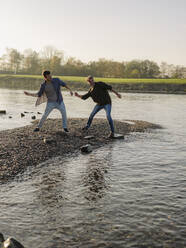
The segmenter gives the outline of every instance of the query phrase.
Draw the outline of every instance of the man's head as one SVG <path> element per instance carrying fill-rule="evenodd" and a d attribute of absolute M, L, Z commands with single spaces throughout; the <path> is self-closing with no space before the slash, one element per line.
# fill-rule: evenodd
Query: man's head
<path fill-rule="evenodd" d="M 45 70 L 44 72 L 43 70 L 43 75 L 46 80 L 51 80 L 52 78 L 50 71 Z"/>
<path fill-rule="evenodd" d="M 91 85 L 94 84 L 94 80 L 93 76 L 89 75 L 87 78 L 87 83 L 88 81 Z"/>

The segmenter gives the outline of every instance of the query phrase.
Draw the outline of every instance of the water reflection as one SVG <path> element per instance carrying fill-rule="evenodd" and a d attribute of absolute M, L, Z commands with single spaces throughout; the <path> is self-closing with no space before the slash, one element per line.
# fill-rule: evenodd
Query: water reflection
<path fill-rule="evenodd" d="M 88 155 L 79 154 L 78 162 L 75 158 L 62 161 L 59 159 L 55 159 L 44 163 L 44 166 L 41 165 L 40 171 L 38 171 L 37 180 L 33 180 L 32 184 L 36 188 L 37 198 L 41 205 L 48 208 L 52 207 L 53 209 L 54 203 L 58 207 L 62 206 L 62 202 L 68 201 L 66 202 L 72 201 L 72 202 L 78 198 L 83 200 L 96 201 L 102 198 L 105 194 L 108 188 L 108 178 L 106 181 L 105 177 L 108 177 L 108 171 L 112 163 L 112 149 L 114 144 L 110 144 L 108 150 L 104 151 L 104 153 L 100 152 L 99 153 L 99 149 Z"/>
<path fill-rule="evenodd" d="M 96 201 L 103 197 L 105 194 L 108 187 L 108 182 L 105 178 L 105 173 L 106 175 L 111 164 L 112 158 L 112 154 L 111 152 L 112 146 L 111 144 L 109 148 L 105 153 L 104 151 L 104 155 L 100 156 L 99 152 L 95 157 L 95 154 L 89 156 L 87 163 L 86 169 L 82 179 L 85 187 L 85 198 L 90 201 Z"/>
<path fill-rule="evenodd" d="M 38 181 L 33 184 L 34 188 L 35 186 L 36 188 L 37 197 L 43 207 L 48 209 L 48 211 L 51 207 L 53 210 L 53 207 L 60 203 L 63 198 L 62 184 L 65 179 L 65 175 L 64 175 L 60 172 L 51 171 L 47 171 L 47 173 L 41 175 Z"/>

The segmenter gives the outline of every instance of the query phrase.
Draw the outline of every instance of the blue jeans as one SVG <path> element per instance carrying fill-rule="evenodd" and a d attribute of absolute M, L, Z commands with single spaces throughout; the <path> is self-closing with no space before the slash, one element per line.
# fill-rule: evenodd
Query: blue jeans
<path fill-rule="evenodd" d="M 87 128 L 89 128 L 95 115 L 102 109 L 104 109 L 106 112 L 107 119 L 109 123 L 111 131 L 112 132 L 114 133 L 114 128 L 113 121 L 111 117 L 111 104 L 107 104 L 105 105 L 96 105 L 90 115 L 87 123 Z"/>
<path fill-rule="evenodd" d="M 60 104 L 56 102 L 47 102 L 46 108 L 44 113 L 38 125 L 38 128 L 41 128 L 44 122 L 53 109 L 57 109 L 61 112 L 62 118 L 62 124 L 63 128 L 67 128 L 67 121 L 66 110 L 64 102 L 62 101 Z"/>

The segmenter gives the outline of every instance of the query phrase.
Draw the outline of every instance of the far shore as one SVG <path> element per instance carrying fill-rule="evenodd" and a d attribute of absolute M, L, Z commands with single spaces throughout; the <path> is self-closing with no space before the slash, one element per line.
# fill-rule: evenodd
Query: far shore
<path fill-rule="evenodd" d="M 40 132 L 33 132 L 33 130 L 37 124 L 38 121 L 34 121 L 32 125 L 19 128 L 2 131 L 0 133 L 0 183 L 4 183 L 11 180 L 16 175 L 25 171 L 28 167 L 37 165 L 51 158 L 65 155 L 67 156 L 75 153 L 79 153 L 82 145 L 90 144 L 94 149 L 107 144 L 110 142 L 115 142 L 115 140 L 108 138 L 109 132 L 108 122 L 104 119 L 97 119 L 95 118 L 89 131 L 83 131 L 82 128 L 88 119 L 74 118 L 70 118 L 68 122 L 70 133 L 65 133 L 61 127 L 61 119 L 48 119 Z M 124 120 L 122 121 L 114 121 L 116 130 L 116 133 L 124 134 L 124 136 L 132 132 L 144 132 L 153 129 L 161 128 L 161 126 L 144 121 L 132 120 Z M 85 137 L 91 135 L 94 137 L 88 141 Z M 125 140 L 121 140 L 118 142 L 125 142 Z"/>
<path fill-rule="evenodd" d="M 176 94 L 186 94 L 186 79 L 143 79 L 109 78 L 95 78 L 95 81 L 102 81 L 111 85 L 115 88 L 114 89 L 120 92 L 139 93 L 153 93 Z M 43 80 L 43 77 L 38 75 L 18 75 L 0 74 L 0 88 L 19 89 L 38 90 Z M 64 76 L 56 76 L 68 83 L 72 90 L 80 90 L 84 91 L 88 90 L 89 86 L 86 82 L 86 77 Z"/>

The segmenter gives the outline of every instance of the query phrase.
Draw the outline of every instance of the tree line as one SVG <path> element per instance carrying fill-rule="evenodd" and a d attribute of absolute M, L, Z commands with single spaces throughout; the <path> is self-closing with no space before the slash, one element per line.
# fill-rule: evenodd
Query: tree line
<path fill-rule="evenodd" d="M 42 49 L 41 52 L 37 52 L 31 49 L 28 49 L 21 53 L 16 49 L 12 48 L 7 48 L 5 53 L 0 58 L 0 73 L 40 75 L 42 70 L 46 69 L 52 71 L 53 75 L 76 76 L 82 76 L 93 75 L 96 77 L 103 77 L 126 78 L 186 78 L 186 67 L 170 64 L 163 62 L 159 65 L 156 62 L 148 60 L 137 60 L 119 62 L 112 60 L 101 58 L 97 61 L 92 61 L 85 63 L 80 60 L 73 57 L 69 57 L 65 58 L 64 52 L 55 48 L 51 46 L 47 46 Z"/>

